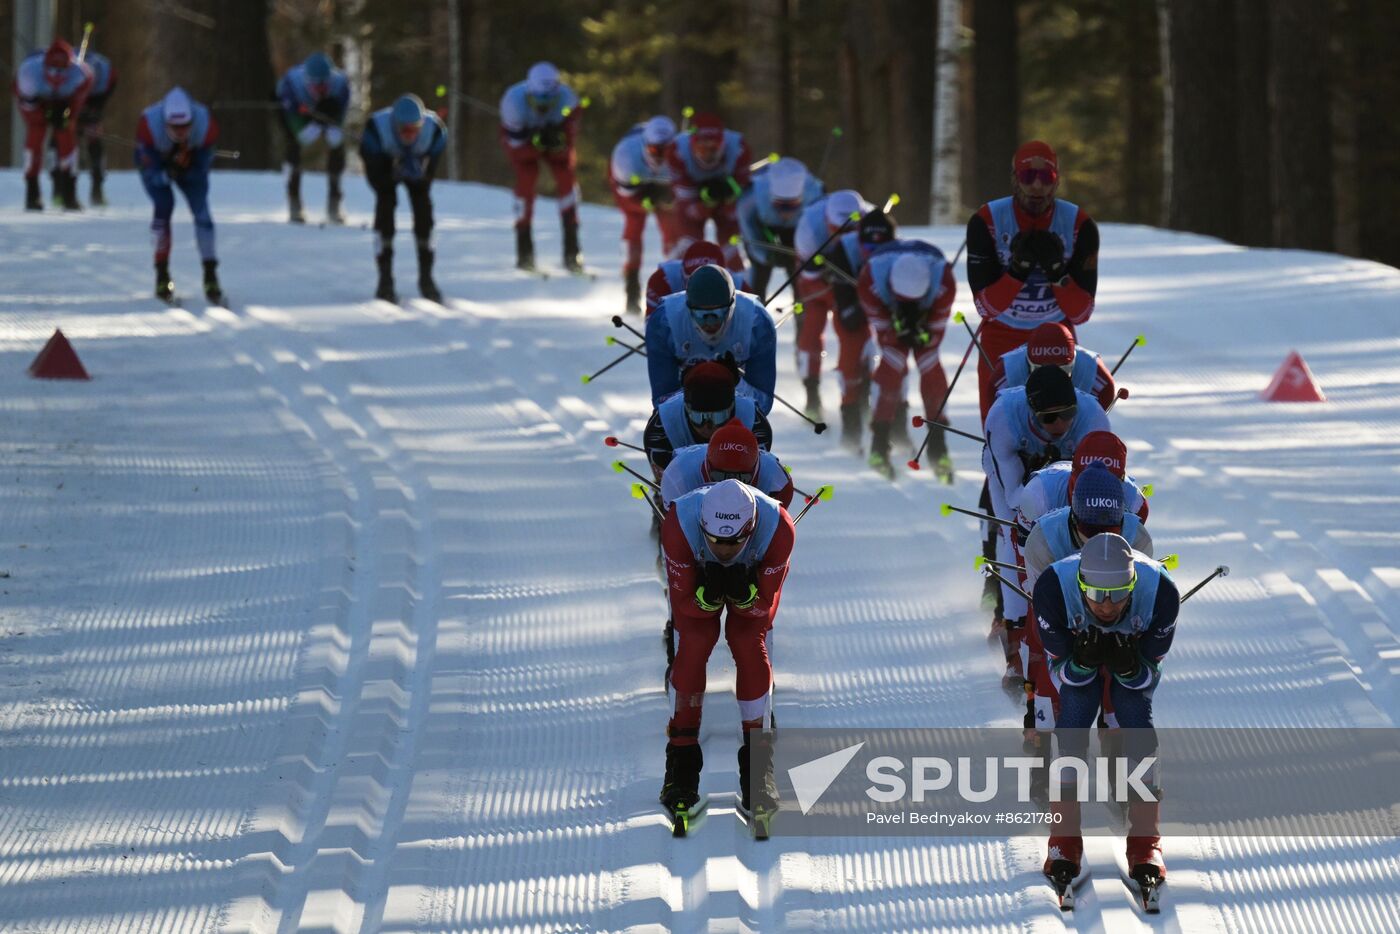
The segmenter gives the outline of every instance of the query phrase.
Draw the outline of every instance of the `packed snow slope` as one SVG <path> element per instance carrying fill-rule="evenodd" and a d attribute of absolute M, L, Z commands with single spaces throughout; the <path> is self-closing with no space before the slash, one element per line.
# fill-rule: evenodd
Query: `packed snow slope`
<path fill-rule="evenodd" d="M 645 506 L 630 497 L 603 436 L 638 437 L 649 408 L 644 365 L 630 360 L 587 387 L 578 380 L 615 354 L 604 342 L 621 304 L 615 211 L 584 208 L 584 246 L 599 278 L 532 278 L 513 271 L 509 192 L 474 185 L 436 185 L 440 282 L 447 304 L 373 302 L 369 191 L 351 179 L 348 228 L 289 227 L 277 175 L 218 173 L 212 190 L 224 279 L 236 309 L 166 308 L 150 298 L 149 207 L 130 173 L 111 179 L 111 208 L 74 215 L 0 209 L 0 402 L 4 471 L 0 478 L 0 929 L 22 931 L 981 930 L 1394 931 L 1400 903 L 1400 846 L 1390 839 L 1167 839 L 1170 884 L 1159 920 L 1139 915 L 1119 877 L 1121 841 L 1090 840 L 1091 880 L 1073 917 L 1061 916 L 1039 871 L 1043 845 L 1025 838 L 750 839 L 732 814 L 738 725 L 725 646 L 714 654 L 703 738 L 712 813 L 691 840 L 672 840 L 655 805 L 663 764 L 662 597 Z M 1158 725 L 1395 726 L 1400 707 L 1400 271 L 1333 255 L 1242 249 L 1202 237 L 1106 224 L 1098 308 L 1081 339 L 1114 360 L 1139 332 L 1148 338 L 1119 375 L 1133 395 L 1111 413 L 1139 477 L 1156 485 L 1150 526 L 1162 552 L 1179 551 L 1188 585 L 1222 562 L 1233 570 L 1187 605 L 1156 703 Z M 829 482 L 837 493 L 803 521 L 775 635 L 777 721 L 790 726 L 1017 725 L 1020 714 L 1001 693 L 972 561 L 978 550 L 973 521 L 937 515 L 943 500 L 974 507 L 981 481 L 975 444 L 953 439 L 958 482 L 949 490 L 921 471 L 890 484 L 778 406 L 775 446 L 804 490 Z M 1269 404 L 1256 398 L 1290 348 L 1301 349 L 1329 395 L 1325 405 Z M 72 339 L 94 378 L 89 384 L 29 380 L 24 369 L 56 325 Z M 199 293 L 192 230 L 178 207 L 174 275 L 185 296 Z M 954 424 L 976 427 L 975 382 L 964 376 L 951 401 Z M 557 269 L 558 235 L 548 202 L 537 217 L 538 254 Z M 782 332 L 780 392 L 800 401 L 787 327 Z M 400 233 L 400 289 L 415 295 L 410 237 Z M 951 373 L 968 342 L 951 326 L 942 353 Z M 908 230 L 955 252 L 960 229 Z M 19 204 L 20 178 L 7 172 L 0 185 Z"/>

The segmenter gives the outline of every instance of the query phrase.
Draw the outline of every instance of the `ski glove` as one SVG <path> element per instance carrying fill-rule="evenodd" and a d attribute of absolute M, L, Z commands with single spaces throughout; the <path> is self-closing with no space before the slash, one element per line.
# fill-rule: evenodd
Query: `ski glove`
<path fill-rule="evenodd" d="M 859 332 L 867 328 L 867 316 L 857 301 L 841 305 L 838 309 L 838 320 L 842 327 L 849 332 Z"/>
<path fill-rule="evenodd" d="M 1064 243 L 1058 235 L 1048 230 L 1031 232 L 1027 237 L 1030 250 L 1033 254 L 1036 262 L 1051 282 L 1058 283 L 1066 277 L 1066 263 L 1064 257 Z"/>
<path fill-rule="evenodd" d="M 66 128 L 72 111 L 66 106 L 56 106 L 49 109 L 47 116 L 49 125 L 55 130 L 60 131 Z"/>
<path fill-rule="evenodd" d="M 547 125 L 534 135 L 532 142 L 536 149 L 548 153 L 562 153 L 569 147 L 562 125 Z"/>
<path fill-rule="evenodd" d="M 718 204 L 728 203 L 736 198 L 738 193 L 738 185 L 731 177 L 725 176 L 704 181 L 699 186 L 700 200 L 706 205 L 710 206 Z"/>
<path fill-rule="evenodd" d="M 1014 236 L 1010 244 L 1011 255 L 1008 266 L 1009 273 L 1015 278 L 1023 282 L 1028 279 L 1036 263 L 1035 254 L 1032 249 L 1030 236 L 1025 231 Z"/>
<path fill-rule="evenodd" d="M 701 610 L 708 612 L 713 612 L 719 610 L 723 604 L 723 597 L 721 596 L 713 603 L 706 593 L 706 587 L 702 584 L 696 591 L 694 596 L 696 604 Z"/>
<path fill-rule="evenodd" d="M 728 600 L 740 608 L 747 608 L 753 604 L 757 595 L 757 589 L 748 567 L 742 563 L 736 563 L 725 568 L 724 593 Z"/>
<path fill-rule="evenodd" d="M 1142 662 L 1137 646 L 1137 640 L 1133 637 L 1116 633 L 1111 644 L 1107 664 L 1116 677 L 1124 681 L 1131 681 L 1137 677 L 1141 670 Z"/>
<path fill-rule="evenodd" d="M 1110 662 L 1114 648 L 1114 640 L 1097 625 L 1091 624 L 1077 634 L 1071 652 L 1071 662 L 1077 667 L 1087 672 L 1091 672 Z"/>

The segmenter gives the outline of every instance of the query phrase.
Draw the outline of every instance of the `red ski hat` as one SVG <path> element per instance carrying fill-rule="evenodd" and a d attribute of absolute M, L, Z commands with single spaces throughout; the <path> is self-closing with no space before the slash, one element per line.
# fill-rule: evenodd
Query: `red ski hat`
<path fill-rule="evenodd" d="M 698 139 L 713 139 L 717 140 L 722 138 L 725 130 L 725 126 L 721 118 L 713 113 L 708 112 L 697 114 L 692 121 L 693 135 Z"/>
<path fill-rule="evenodd" d="M 742 475 L 751 479 L 756 472 L 759 456 L 759 448 L 755 435 L 737 419 L 732 419 L 715 431 L 708 443 L 706 461 L 712 475 L 717 472 Z"/>
<path fill-rule="evenodd" d="M 1121 480 L 1126 475 L 1126 447 L 1122 440 L 1110 431 L 1098 430 L 1086 434 L 1075 449 L 1068 486 L 1068 495 L 1072 500 L 1075 482 L 1084 469 L 1094 463 L 1102 464 Z"/>
<path fill-rule="evenodd" d="M 1046 322 L 1036 327 L 1032 332 L 1027 342 L 1027 358 L 1032 367 L 1045 365 L 1062 366 L 1074 362 L 1076 343 L 1074 336 L 1064 324 L 1057 322 Z"/>
<path fill-rule="evenodd" d="M 732 372 L 722 364 L 712 361 L 704 361 L 692 367 L 685 375 L 683 382 L 685 407 L 698 412 L 719 412 L 734 406 L 736 380 Z"/>
<path fill-rule="evenodd" d="M 1011 169 L 1013 173 L 1024 167 L 1033 167 L 1034 159 L 1040 159 L 1045 161 L 1050 169 L 1056 172 L 1058 171 L 1056 152 L 1046 143 L 1039 140 L 1032 140 L 1022 144 L 1017 150 L 1013 158 Z"/>
<path fill-rule="evenodd" d="M 73 61 L 73 48 L 66 40 L 59 38 L 54 40 L 46 52 L 43 62 L 45 68 L 54 69 L 68 68 Z"/>
<path fill-rule="evenodd" d="M 688 279 L 696 270 L 705 265 L 724 266 L 724 255 L 720 246 L 704 240 L 695 242 L 688 247 L 682 257 L 682 268 L 683 278 Z"/>

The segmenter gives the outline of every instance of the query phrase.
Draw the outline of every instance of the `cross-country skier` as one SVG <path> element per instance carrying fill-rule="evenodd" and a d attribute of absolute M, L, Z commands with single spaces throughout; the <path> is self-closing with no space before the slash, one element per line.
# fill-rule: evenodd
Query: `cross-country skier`
<path fill-rule="evenodd" d="M 703 240 L 692 242 L 684 251 L 680 258 L 662 260 L 649 278 L 646 287 L 646 315 L 650 317 L 666 296 L 684 291 L 692 273 L 702 265 L 724 266 L 724 252 L 718 245 Z M 730 272 L 736 290 L 748 292 L 748 272 Z"/>
<path fill-rule="evenodd" d="M 206 298 L 216 304 L 225 301 L 218 279 L 215 229 L 208 201 L 210 178 L 218 126 L 207 107 L 193 101 L 184 89 L 177 86 L 142 112 L 136 131 L 135 164 L 144 187 L 153 202 L 152 232 L 155 243 L 156 296 L 169 302 L 174 296 L 174 284 L 169 271 L 169 257 L 172 243 L 171 222 L 174 206 L 174 188 L 181 189 L 194 219 L 196 240 L 203 267 L 203 282 Z"/>
<path fill-rule="evenodd" d="M 1056 732 L 1060 756 L 1088 757 L 1088 729 L 1094 725 L 1106 686 L 1120 726 L 1130 732 L 1124 748 L 1130 759 L 1141 759 L 1154 752 L 1152 698 L 1161 677 L 1161 663 L 1171 647 L 1178 614 L 1179 590 L 1163 566 L 1137 551 L 1120 535 L 1105 532 L 1087 540 L 1081 553 L 1054 562 L 1039 578 L 1033 592 L 1035 611 L 1052 679 L 1061 699 Z M 1083 854 L 1079 803 L 1072 783 L 1050 804 L 1056 820 L 1049 840 L 1044 870 L 1061 889 L 1079 875 Z M 1131 877 L 1146 889 L 1166 877 L 1159 833 L 1159 803 L 1155 800 L 1130 800 L 1128 810 L 1127 859 Z M 1155 776 L 1148 774 L 1149 797 L 1158 798 Z"/>
<path fill-rule="evenodd" d="M 500 101 L 500 141 L 515 173 L 515 220 L 517 268 L 533 270 L 535 264 L 532 224 L 536 184 L 542 162 L 554 176 L 563 237 L 563 264 L 569 271 L 580 272 L 577 206 L 580 198 L 576 177 L 577 157 L 575 145 L 581 113 L 579 98 L 569 86 L 561 82 L 558 69 L 550 62 L 542 61 L 530 66 L 526 79 L 507 88 Z"/>
<path fill-rule="evenodd" d="M 63 39 L 55 39 L 46 51 L 33 53 L 21 61 L 14 82 L 14 93 L 26 127 L 24 148 L 25 210 L 41 211 L 43 207 L 38 178 L 43 165 L 45 140 L 51 130 L 58 156 L 53 175 L 54 195 L 65 210 L 82 210 L 76 194 L 76 176 L 78 160 L 76 125 L 93 83 L 93 73 L 87 65 L 75 59 L 71 45 Z"/>
<path fill-rule="evenodd" d="M 1099 237 L 1097 226 L 1076 204 L 1056 198 L 1059 181 L 1057 158 L 1050 146 L 1038 140 L 1023 144 L 1012 157 L 1011 195 L 983 205 L 967 222 L 967 276 L 977 309 L 983 320 L 979 338 L 990 363 L 979 355 L 978 370 L 982 417 L 984 421 L 995 399 L 992 364 L 1004 354 L 1025 343 L 1030 331 L 1043 322 L 1067 321 L 1073 327 L 1087 322 L 1093 311 L 1097 280 Z"/>
<path fill-rule="evenodd" d="M 1070 504 L 1075 481 L 1090 464 L 1104 465 L 1123 482 L 1126 509 L 1145 523 L 1149 512 L 1148 501 L 1143 488 L 1134 477 L 1126 473 L 1127 451 L 1123 441 L 1110 431 L 1092 431 L 1084 436 L 1074 450 L 1072 460 L 1056 461 L 1034 472 L 1025 482 L 1015 501 L 1010 503 L 1013 517 L 1024 533 L 1028 533 L 1040 516 L 1050 511 Z"/>
<path fill-rule="evenodd" d="M 743 744 L 739 750 L 740 810 L 762 834 L 779 801 L 772 771 L 771 695 L 772 673 L 767 640 L 777 611 L 795 536 L 794 524 L 781 504 L 733 478 L 681 496 L 673 503 L 662 526 L 661 541 L 666 560 L 669 596 L 674 622 L 675 655 L 668 682 L 673 704 L 667 731 L 666 766 L 660 800 L 683 826 L 689 811 L 700 805 L 699 783 L 703 760 L 699 734 L 706 683 L 706 663 L 723 627 L 736 667 L 736 691 L 743 731 Z"/>
<path fill-rule="evenodd" d="M 1150 557 L 1154 555 L 1152 538 L 1140 518 L 1124 509 L 1126 483 L 1102 464 L 1094 463 L 1082 472 L 1075 487 L 1072 505 L 1055 509 L 1041 516 L 1020 550 L 1024 569 L 1023 588 L 1032 593 L 1041 574 L 1054 562 L 1078 552 L 1087 540 L 1105 531 L 1121 535 L 1139 552 Z M 1031 607 L 1022 648 L 1023 673 L 1027 683 L 1027 710 L 1024 727 L 1040 731 L 1054 729 L 1058 697 L 1050 680 L 1039 632 Z"/>
<path fill-rule="evenodd" d="M 109 59 L 89 48 L 83 59 L 93 74 L 93 83 L 78 117 L 78 128 L 81 141 L 86 146 L 91 181 L 90 202 L 95 206 L 105 205 L 104 181 L 106 172 L 103 119 L 106 104 L 115 90 L 117 83 L 117 74 Z"/>
<path fill-rule="evenodd" d="M 740 232 L 736 217 L 736 201 L 750 182 L 750 150 L 742 135 L 726 128 L 722 120 L 711 112 L 695 115 L 691 129 L 679 133 L 668 153 L 668 160 L 683 246 L 692 241 L 705 239 L 705 226 L 708 221 L 714 221 L 716 233 L 715 240 L 723 245 L 727 267 L 733 271 L 742 270 L 743 262 L 737 247 L 729 241 Z"/>
<path fill-rule="evenodd" d="M 987 419 L 982 460 L 994 516 L 1004 520 L 1012 520 L 1011 503 L 1017 501 L 1026 478 L 1042 465 L 1066 458 L 1089 431 L 1110 429 L 1108 419 L 1094 397 L 1074 389 L 1070 377 L 1057 367 L 1042 367 L 1032 374 L 1024 388 L 1010 388 L 1000 393 Z M 1025 622 L 1025 599 L 1013 589 L 1002 586 L 1002 617 L 1005 626 L 1007 671 L 1002 684 L 1009 691 L 1020 691 L 1022 681 L 1019 653 Z M 1016 549 L 1007 526 L 998 526 L 996 556 L 1003 563 L 1016 564 Z"/>
<path fill-rule="evenodd" d="M 318 51 L 313 53 L 302 63 L 291 68 L 278 82 L 276 93 L 281 109 L 281 123 L 286 136 L 285 161 L 288 168 L 287 190 L 290 222 L 300 224 L 305 222 L 301 193 L 301 165 L 302 149 L 323 138 L 327 148 L 327 178 L 328 184 L 327 221 L 332 224 L 343 224 L 341 178 L 346 163 L 344 122 L 348 111 L 350 96 L 349 84 L 345 74 L 334 67 L 326 54 Z"/>
<path fill-rule="evenodd" d="M 646 319 L 645 339 L 653 405 L 657 405 L 681 388 L 682 372 L 702 360 L 719 360 L 737 371 L 744 368 L 739 393 L 751 397 L 765 415 L 771 410 L 776 376 L 776 334 L 774 324 L 766 309 L 752 295 L 736 292 L 731 274 L 723 267 L 704 265 L 691 274 L 685 292 L 666 296 L 657 312 Z"/>
<path fill-rule="evenodd" d="M 633 313 L 641 310 L 640 271 L 643 253 L 642 239 L 648 214 L 654 213 L 661 238 L 663 253 L 669 255 L 675 248 L 680 235 L 667 166 L 667 153 L 676 134 L 675 123 L 667 116 L 655 116 L 629 130 L 612 150 L 610 165 L 610 182 L 616 203 L 625 216 L 622 237 L 624 245 L 623 275 L 626 289 L 626 310 Z"/>
<path fill-rule="evenodd" d="M 1029 374 L 1040 366 L 1060 366 L 1070 374 L 1076 389 L 1095 396 L 1106 412 L 1116 401 L 1117 388 L 1114 379 L 1099 354 L 1077 345 L 1075 335 L 1061 322 L 1044 322 L 1031 331 L 1025 344 L 1004 354 L 997 363 L 993 376 L 993 388 L 997 392 L 1010 386 L 1024 386 Z"/>
<path fill-rule="evenodd" d="M 751 290 L 762 297 L 766 296 L 773 267 L 778 267 L 790 274 L 794 268 L 794 241 L 797 225 L 804 208 L 822 196 L 822 182 L 810 174 L 805 165 L 795 158 L 784 157 L 752 173 L 751 185 L 738 200 L 736 213 L 745 250 L 751 264 L 750 274 Z"/>
<path fill-rule="evenodd" d="M 375 298 L 397 302 L 393 276 L 393 245 L 398 184 L 403 183 L 411 204 L 419 271 L 419 288 L 423 298 L 440 303 L 442 296 L 432 276 L 434 257 L 432 238 L 434 222 L 430 188 L 438 162 L 448 142 L 447 129 L 437 115 L 426 110 L 421 100 L 415 94 L 404 94 L 393 105 L 372 115 L 361 139 L 360 152 L 368 183 L 375 194 L 375 244 L 379 279 Z"/>
<path fill-rule="evenodd" d="M 717 362 L 705 361 L 694 366 L 685 374 L 683 391 L 668 398 L 654 411 L 644 430 L 643 444 L 658 483 L 676 450 L 708 442 L 717 429 L 735 419 L 755 434 L 760 449 L 771 449 L 772 430 L 768 420 L 751 398 L 735 395 L 736 378 L 730 369 Z"/>
<path fill-rule="evenodd" d="M 723 425 L 712 434 L 708 442 L 678 449 L 663 473 L 660 492 L 663 508 L 668 508 L 675 499 L 695 489 L 727 479 L 737 479 L 778 501 L 786 508 L 790 506 L 794 493 L 791 479 L 777 457 L 761 447 L 753 432 L 736 419 Z"/>
<path fill-rule="evenodd" d="M 937 410 L 947 393 L 948 383 L 938 354 L 957 288 L 951 266 L 938 248 L 920 240 L 894 240 L 872 253 L 859 274 L 858 289 L 861 307 L 880 346 L 880 361 L 873 378 L 876 389 L 873 411 L 870 465 L 890 480 L 894 476 L 890 457 L 891 433 L 900 404 L 905 400 L 904 382 L 911 352 L 920 375 L 919 386 L 926 419 L 946 423 L 946 416 Z M 929 442 L 929 455 L 940 478 L 950 484 L 954 477 L 943 431 L 933 429 Z"/>

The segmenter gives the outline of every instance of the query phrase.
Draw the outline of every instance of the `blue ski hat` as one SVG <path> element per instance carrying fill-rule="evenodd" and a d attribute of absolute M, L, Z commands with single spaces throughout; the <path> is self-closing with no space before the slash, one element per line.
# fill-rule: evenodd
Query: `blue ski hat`
<path fill-rule="evenodd" d="M 332 64 L 329 58 L 322 52 L 318 51 L 310 55 L 304 63 L 304 73 L 309 81 L 316 83 L 323 83 L 329 79 L 332 71 Z"/>
<path fill-rule="evenodd" d="M 423 102 L 416 94 L 408 93 L 398 98 L 393 105 L 391 113 L 391 121 L 396 129 L 413 126 L 414 127 L 421 126 L 425 119 Z"/>
<path fill-rule="evenodd" d="M 1072 515 L 1081 528 L 1100 530 L 1121 528 L 1125 510 L 1123 482 L 1102 464 L 1094 463 L 1085 468 L 1076 481 L 1073 496 Z"/>

